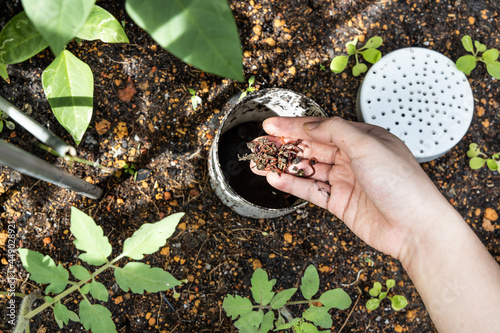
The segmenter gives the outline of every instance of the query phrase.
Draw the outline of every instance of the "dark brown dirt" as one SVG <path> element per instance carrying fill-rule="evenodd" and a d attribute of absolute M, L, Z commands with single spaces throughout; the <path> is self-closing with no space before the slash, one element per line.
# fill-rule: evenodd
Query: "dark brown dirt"
<path fill-rule="evenodd" d="M 100 200 L 91 200 L 0 166 L 0 198 L 1 236 L 7 233 L 7 222 L 15 221 L 18 245 L 49 255 L 64 265 L 75 262 L 77 254 L 69 228 L 70 208 L 75 206 L 91 216 L 102 226 L 117 252 L 123 241 L 144 223 L 152 223 L 174 212 L 187 212 L 178 230 L 161 251 L 144 259 L 150 265 L 166 269 L 178 278 L 190 281 L 176 290 L 181 296 L 175 300 L 172 291 L 141 295 L 120 291 L 110 274 L 99 278 L 110 289 L 110 301 L 104 304 L 111 312 L 119 332 L 236 332 L 234 327 L 220 306 L 226 294 L 250 295 L 250 278 L 255 268 L 262 267 L 278 281 L 277 288 L 289 288 L 298 284 L 306 266 L 313 263 L 320 271 L 321 288 L 325 290 L 354 282 L 362 269 L 359 282 L 345 288 L 356 304 L 349 310 L 331 312 L 335 321 L 331 331 L 358 332 L 431 332 L 435 329 L 416 290 L 398 261 L 374 250 L 357 238 L 337 219 L 327 212 L 312 205 L 282 218 L 257 220 L 241 217 L 222 204 L 208 184 L 207 153 L 229 100 L 246 88 L 245 84 L 209 75 L 185 64 L 155 44 L 125 13 L 122 1 L 96 1 L 121 21 L 125 21 L 130 44 L 105 44 L 98 42 L 73 43 L 67 48 L 91 67 L 95 79 L 94 113 L 91 125 L 78 149 L 80 157 L 119 169 L 125 161 L 142 169 L 143 180 L 135 181 L 124 172 L 117 177 L 85 165 L 70 165 L 38 148 L 33 137 L 19 126 L 14 131 L 4 130 L 0 137 L 104 189 L 105 194 Z M 345 54 L 344 44 L 356 37 L 363 39 L 378 35 L 384 39 L 383 54 L 408 46 L 426 47 L 442 53 L 454 60 L 465 54 L 460 41 L 465 33 L 491 47 L 500 48 L 500 3 L 495 0 L 372 1 L 358 0 L 329 1 L 307 0 L 229 0 L 240 32 L 244 55 L 245 77 L 256 75 L 256 89 L 275 87 L 289 88 L 311 97 L 329 114 L 355 120 L 355 97 L 362 79 L 353 77 L 349 70 L 337 76 L 327 69 L 334 54 Z M 465 152 L 472 141 L 488 152 L 500 151 L 499 118 L 500 86 L 487 73 L 484 66 L 479 66 L 469 77 L 475 98 L 475 114 L 471 128 L 461 142 L 445 156 L 422 166 L 440 190 L 459 211 L 495 258 L 500 262 L 500 228 L 498 220 L 485 219 L 485 214 L 500 210 L 499 173 L 486 170 L 470 170 Z M 41 86 L 41 74 L 54 58 L 46 51 L 21 64 L 9 66 L 10 84 L 0 82 L 0 94 L 44 124 L 68 143 L 72 140 L 52 115 Z M 410 304 L 399 313 L 388 309 L 388 304 L 372 312 L 365 309 L 370 283 L 394 277 L 398 283 L 395 292 L 406 296 Z M 47 311 L 33 320 L 32 329 L 37 332 L 59 332 L 51 312 Z M 18 259 L 15 272 L 18 292 L 30 292 L 36 289 Z M 21 9 L 20 2 L 0 8 L 0 27 Z M 130 77 L 137 90 L 130 103 L 120 100 L 117 93 L 125 87 Z M 195 89 L 204 102 L 196 110 L 192 109 L 188 88 Z M 5 289 L 6 255 L 2 250 L 1 290 Z M 79 332 L 84 330 L 78 323 L 70 323 L 61 332 Z M 8 332 L 12 327 L 1 320 L 0 332 Z M 66 304 L 71 307 L 73 303 L 71 296 Z"/>

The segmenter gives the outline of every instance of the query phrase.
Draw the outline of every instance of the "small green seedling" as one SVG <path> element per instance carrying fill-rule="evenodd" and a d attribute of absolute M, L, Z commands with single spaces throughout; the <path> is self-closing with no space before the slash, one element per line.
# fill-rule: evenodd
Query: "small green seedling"
<path fill-rule="evenodd" d="M 347 57 L 346 55 L 336 56 L 332 61 L 330 65 L 330 69 L 335 73 L 341 73 L 347 66 L 350 56 L 355 55 L 356 65 L 353 67 L 352 72 L 354 76 L 358 76 L 363 73 L 365 73 L 368 69 L 367 65 L 359 62 L 359 55 L 361 54 L 366 61 L 372 64 L 376 63 L 381 59 L 382 55 L 380 51 L 376 49 L 383 44 L 383 40 L 380 36 L 376 36 L 369 39 L 363 47 L 357 49 L 358 38 L 356 38 L 352 41 L 346 43 L 346 48 L 348 53 Z"/>
<path fill-rule="evenodd" d="M 500 168 L 500 152 L 495 153 L 490 157 L 481 151 L 476 143 L 471 143 L 467 152 L 467 156 L 470 158 L 469 162 L 469 166 L 473 169 L 480 169 L 486 164 L 489 169 L 493 171 L 498 171 Z"/>
<path fill-rule="evenodd" d="M 322 65 L 324 64 L 319 64 L 320 68 L 321 71 L 325 71 L 326 70 L 326 66 Z"/>
<path fill-rule="evenodd" d="M 8 129 L 13 130 L 15 129 L 15 124 L 12 122 L 8 120 L 7 120 L 9 116 L 5 113 L 0 110 L 0 133 L 2 132 L 4 125 L 5 122 L 5 125 Z"/>
<path fill-rule="evenodd" d="M 70 280 L 68 271 L 49 256 L 21 247 L 18 252 L 23 265 L 30 275 L 30 279 L 40 284 L 48 284 L 45 290 L 46 297 L 35 297 L 27 295 L 21 304 L 16 327 L 14 333 L 29 332 L 29 323 L 31 318 L 48 308 L 52 308 L 57 325 L 61 328 L 70 321 L 81 322 L 85 329 L 90 330 L 94 333 L 112 333 L 117 331 L 109 310 L 101 304 L 94 304 L 98 301 L 104 302 L 108 301 L 109 294 L 104 284 L 96 280 L 97 276 L 109 268 L 113 270 L 116 283 L 123 291 L 141 294 L 145 291 L 153 293 L 166 290 L 182 284 L 169 273 L 160 268 L 154 267 L 135 260 L 142 260 L 145 255 L 155 253 L 161 247 L 165 245 L 166 241 L 174 232 L 183 214 L 178 212 L 152 224 L 145 223 L 129 238 L 124 241 L 122 253 L 112 260 L 107 260 L 112 252 L 112 247 L 100 226 L 90 217 L 73 206 L 71 214 L 71 224 L 70 231 L 76 237 L 73 242 L 77 249 L 81 251 L 79 258 L 89 266 L 98 266 L 92 273 L 82 265 L 76 264 L 70 265 L 69 270 L 75 279 Z M 80 298 L 76 298 L 70 302 L 62 302 L 63 298 L 76 291 L 80 294 Z M 79 315 L 67 308 L 66 304 L 72 304 L 79 302 Z M 31 311 L 32 304 L 39 298 L 44 299 L 44 303 Z M 116 265 L 117 261 L 125 258 L 129 258 L 123 267 Z"/>
<path fill-rule="evenodd" d="M 137 177 L 137 171 L 136 167 L 133 163 L 127 164 L 129 163 L 125 163 L 123 167 L 125 172 L 133 176 L 133 180 L 135 181 Z"/>
<path fill-rule="evenodd" d="M 248 88 L 242 92 L 239 98 L 239 100 L 244 99 L 242 98 L 246 97 L 249 92 L 254 92 L 255 90 L 255 88 L 251 86 L 254 84 L 255 80 L 255 76 L 251 76 L 248 80 Z"/>
<path fill-rule="evenodd" d="M 189 91 L 191 95 L 191 103 L 194 111 L 198 106 L 198 105 L 202 103 L 202 99 L 196 95 L 196 91 L 195 90 L 190 88 Z"/>
<path fill-rule="evenodd" d="M 374 298 L 372 298 L 366 302 L 366 308 L 369 310 L 374 310 L 378 308 L 382 300 L 386 298 L 386 297 L 390 299 L 392 308 L 396 311 L 400 311 L 402 309 L 407 306 L 408 303 L 405 297 L 401 295 L 395 295 L 391 297 L 387 296 L 389 290 L 395 286 L 395 280 L 389 278 L 386 283 L 387 291 L 382 292 L 382 284 L 378 282 L 374 282 L 373 287 L 369 290 L 369 294 Z"/>
<path fill-rule="evenodd" d="M 499 51 L 496 49 L 489 49 L 483 44 L 476 40 L 474 43 L 469 35 L 465 35 L 462 39 L 463 46 L 466 51 L 472 53 L 472 55 L 466 55 L 459 58 L 456 63 L 456 68 L 468 75 L 474 70 L 476 66 L 478 61 L 485 63 L 488 73 L 496 79 L 500 79 L 500 62 L 497 61 L 499 57 Z M 483 53 L 480 56 L 479 53 Z"/>
<path fill-rule="evenodd" d="M 351 306 L 352 301 L 349 295 L 341 288 L 326 291 L 316 299 L 312 298 L 319 290 L 319 274 L 314 266 L 310 264 L 307 268 L 301 281 L 300 289 L 304 300 L 289 301 L 299 288 L 286 289 L 276 293 L 272 291 L 276 283 L 275 279 L 269 280 L 266 272 L 260 268 L 255 271 L 251 279 L 251 291 L 254 302 L 258 305 L 253 304 L 251 300 L 237 295 L 233 296 L 229 295 L 224 298 L 223 307 L 229 317 L 233 320 L 239 319 L 233 324 L 242 332 L 254 332 L 265 333 L 271 330 L 278 331 L 292 328 L 296 332 L 310 333 L 329 332 L 333 322 L 329 310 L 333 308 L 344 310 Z M 309 306 L 302 314 L 301 318 L 293 318 L 286 306 L 305 304 Z M 328 330 L 319 330 L 318 327 L 328 328 Z"/>

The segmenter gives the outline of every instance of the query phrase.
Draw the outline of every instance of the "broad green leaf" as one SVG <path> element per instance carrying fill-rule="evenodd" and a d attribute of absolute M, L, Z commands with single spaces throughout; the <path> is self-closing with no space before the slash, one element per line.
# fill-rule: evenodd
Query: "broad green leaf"
<path fill-rule="evenodd" d="M 25 9 L 27 16 L 46 41 L 48 42 L 54 54 L 58 56 L 65 47 L 74 37 L 84 24 L 96 0 L 73 0 L 69 1 L 61 0 L 21 0 L 24 9 Z"/>
<path fill-rule="evenodd" d="M 149 265 L 139 262 L 129 262 L 122 268 L 115 268 L 114 273 L 116 281 L 120 288 L 126 292 L 130 290 L 135 293 L 142 294 L 145 290 L 149 292 L 154 292 L 163 291 L 172 288 L 181 284 L 181 282 L 176 279 L 169 273 L 160 268 L 155 267 L 153 268 Z"/>
<path fill-rule="evenodd" d="M 377 297 L 380 293 L 382 289 L 382 284 L 379 282 L 374 282 L 373 287 L 369 290 L 369 294 L 373 297 Z"/>
<path fill-rule="evenodd" d="M 75 36 L 84 40 L 94 40 L 98 39 L 104 42 L 111 43 L 128 43 L 129 41 L 121 25 L 114 16 L 104 9 L 98 6 L 93 6 L 89 15 L 83 26 Z"/>
<path fill-rule="evenodd" d="M 68 280 L 69 276 L 69 272 L 61 265 L 57 265 L 50 256 L 43 256 L 41 253 L 22 248 L 18 250 L 23 267 L 30 273 L 30 279 L 42 284 L 49 284 L 45 291 L 47 294 L 51 292 L 55 293 L 59 293 L 63 291 L 69 282 Z"/>
<path fill-rule="evenodd" d="M 486 162 L 487 165 L 490 170 L 494 171 L 499 169 L 499 167 L 498 162 L 493 159 L 488 159 Z"/>
<path fill-rule="evenodd" d="M 386 298 L 387 294 L 387 292 L 381 292 L 378 297 L 381 301 L 382 300 L 385 298 Z"/>
<path fill-rule="evenodd" d="M 79 255 L 80 259 L 92 265 L 101 265 L 107 262 L 107 257 L 112 253 L 112 248 L 107 237 L 103 235 L 103 231 L 101 227 L 95 224 L 92 218 L 76 208 L 72 206 L 71 213 L 71 225 L 70 230 L 75 237 L 74 244 L 78 250 L 87 252 Z"/>
<path fill-rule="evenodd" d="M 12 18 L 5 26 L 0 33 L 0 64 L 13 64 L 22 62 L 30 58 L 45 49 L 48 45 L 48 44 L 28 18 L 25 12 L 23 11 Z"/>
<path fill-rule="evenodd" d="M 499 57 L 500 52 L 496 49 L 489 49 L 482 54 L 482 58 L 488 63 L 491 62 L 495 62 Z"/>
<path fill-rule="evenodd" d="M 483 44 L 478 41 L 476 41 L 475 40 L 474 45 L 479 52 L 485 52 L 487 49 L 486 45 Z"/>
<path fill-rule="evenodd" d="M 471 168 L 472 169 L 479 169 L 483 167 L 486 161 L 486 160 L 480 157 L 474 157 L 469 160 L 469 165 Z"/>
<path fill-rule="evenodd" d="M 276 331 L 285 330 L 290 328 L 300 323 L 302 319 L 300 318 L 294 318 L 293 320 L 278 326 L 273 330 Z"/>
<path fill-rule="evenodd" d="M 75 278 L 76 278 L 81 281 L 82 280 L 86 280 L 90 279 L 91 275 L 88 271 L 87 269 L 80 265 L 74 265 L 70 267 L 69 268 L 69 269 Z"/>
<path fill-rule="evenodd" d="M 486 67 L 489 74 L 495 78 L 499 80 L 500 80 L 500 62 L 496 61 L 491 63 L 486 63 Z"/>
<path fill-rule="evenodd" d="M 59 122 L 72 136 L 76 144 L 79 144 L 91 120 L 93 103 L 93 76 L 89 66 L 80 60 L 68 51 L 65 50 L 45 69 L 42 75 L 42 84 L 49 103 L 55 115 Z"/>
<path fill-rule="evenodd" d="M 282 316 L 280 311 L 278 311 L 278 317 L 275 322 L 275 326 L 278 327 L 282 326 L 280 325 L 285 325 L 286 323 L 285 319 Z"/>
<path fill-rule="evenodd" d="M 470 55 L 466 55 L 461 57 L 457 60 L 456 65 L 457 69 L 463 72 L 468 76 L 471 72 L 476 66 L 476 59 L 474 56 Z"/>
<path fill-rule="evenodd" d="M 301 280 L 301 284 L 300 289 L 304 298 L 309 300 L 318 292 L 320 283 L 319 279 L 319 275 L 316 269 L 313 265 L 309 265 L 306 269 L 304 275 Z"/>
<path fill-rule="evenodd" d="M 207 72 L 244 82 L 241 47 L 238 32 L 234 18 L 226 0 L 174 0 L 170 1 L 158 0 L 126 0 L 125 7 L 127 12 L 137 25 L 144 29 L 160 45 L 185 62 Z"/>
<path fill-rule="evenodd" d="M 362 48 L 362 49 L 367 48 L 375 48 L 375 49 L 381 46 L 383 42 L 383 40 L 382 38 L 378 36 L 373 36 L 375 37 L 370 38 Z"/>
<path fill-rule="evenodd" d="M 350 297 L 344 290 L 340 288 L 335 288 L 337 289 L 330 290 L 324 293 L 320 296 L 318 300 L 321 304 L 328 309 L 334 308 L 343 310 L 349 308 L 352 302 Z"/>
<path fill-rule="evenodd" d="M 333 321 L 331 316 L 329 313 L 327 308 L 323 307 L 320 307 L 312 306 L 310 307 L 304 311 L 303 316 L 306 320 L 312 321 L 316 326 L 319 326 L 325 328 L 329 328 L 333 325 Z"/>
<path fill-rule="evenodd" d="M 153 224 L 144 224 L 130 237 L 125 240 L 122 254 L 136 260 L 142 260 L 145 254 L 151 254 L 155 252 L 166 243 L 166 241 L 174 232 L 177 225 L 184 214 L 185 213 L 175 213 Z"/>
<path fill-rule="evenodd" d="M 472 40 L 470 36 L 469 35 L 465 35 L 462 39 L 462 44 L 465 50 L 469 52 L 474 53 L 474 48 Z"/>
<path fill-rule="evenodd" d="M 336 56 L 332 61 L 330 65 L 330 68 L 332 72 L 337 73 L 341 73 L 346 67 L 348 63 L 349 57 L 347 56 L 342 56 L 344 55 L 340 56 Z"/>
<path fill-rule="evenodd" d="M 368 62 L 373 64 L 377 62 L 381 59 L 382 55 L 380 51 L 376 49 L 372 48 L 369 48 L 365 50 L 361 52 L 360 52 L 365 60 Z"/>
<path fill-rule="evenodd" d="M 239 99 L 240 100 L 247 96 L 248 92 L 247 91 L 243 91 L 240 96 Z"/>
<path fill-rule="evenodd" d="M 237 321 L 233 324 L 241 331 L 244 330 L 255 329 L 252 331 L 256 332 L 262 321 L 264 317 L 264 314 L 262 310 L 257 310 L 259 311 L 252 311 L 244 315 Z"/>
<path fill-rule="evenodd" d="M 375 298 L 371 299 L 366 302 L 366 308 L 369 310 L 374 310 L 378 308 L 380 304 L 380 300 Z"/>
<path fill-rule="evenodd" d="M 101 283 L 94 280 L 89 284 L 90 287 L 89 291 L 94 298 L 104 302 L 108 301 L 109 295 L 108 291 L 105 286 Z"/>
<path fill-rule="evenodd" d="M 268 311 L 264 316 L 262 322 L 258 331 L 256 332 L 261 333 L 266 333 L 273 329 L 275 316 L 273 311 Z"/>
<path fill-rule="evenodd" d="M 251 280 L 251 285 L 252 283 L 251 289 L 252 295 L 255 301 L 259 304 L 264 306 L 268 304 L 272 299 L 275 293 L 271 291 L 276 282 L 275 278 L 269 281 L 267 273 L 263 269 L 259 268 L 253 273 Z"/>
<path fill-rule="evenodd" d="M 478 145 L 476 143 L 472 143 L 469 145 L 469 149 L 467 152 L 467 156 L 470 158 L 472 158 L 480 155 L 481 153 L 481 152 Z"/>
<path fill-rule="evenodd" d="M 53 310 L 54 314 L 55 317 L 58 322 L 58 324 L 68 324 L 70 319 L 71 320 L 77 322 L 79 322 L 79 318 L 77 314 L 72 311 L 68 310 L 67 307 L 59 302 L 57 302 L 54 306 Z M 62 325 L 59 325 L 60 328 L 62 328 Z"/>
<path fill-rule="evenodd" d="M 235 320 L 238 316 L 242 316 L 251 312 L 253 308 L 252 302 L 247 298 L 242 297 L 237 295 L 233 296 L 228 294 L 224 299 L 222 305 L 228 316 L 233 317 L 230 319 Z"/>
<path fill-rule="evenodd" d="M 90 287 L 91 289 L 90 283 L 88 283 L 82 286 L 80 291 L 82 292 L 80 293 L 87 294 L 90 292 Z"/>
<path fill-rule="evenodd" d="M 406 298 L 404 296 L 400 295 L 396 295 L 389 299 L 391 299 L 391 304 L 392 308 L 396 311 L 400 311 L 402 309 L 407 306 L 408 303 Z"/>
<path fill-rule="evenodd" d="M 395 286 L 396 284 L 394 279 L 389 279 L 386 281 L 386 285 L 388 289 L 389 290 Z"/>
<path fill-rule="evenodd" d="M 116 328 L 114 323 L 111 317 L 111 313 L 108 309 L 101 305 L 97 304 L 91 304 L 85 299 L 80 302 L 79 306 L 79 310 L 80 320 L 83 325 L 85 329 L 90 330 L 94 333 L 111 333 L 116 332 Z"/>
<path fill-rule="evenodd" d="M 0 64 L 0 75 L 5 81 L 9 82 L 9 79 L 7 70 L 7 66 L 4 64 Z"/>
<path fill-rule="evenodd" d="M 319 331 L 317 328 L 317 327 L 310 323 L 306 322 L 301 322 L 299 325 L 299 327 L 302 333 L 319 333 Z"/>
<path fill-rule="evenodd" d="M 283 307 L 290 299 L 295 293 L 297 290 L 297 288 L 291 288 L 279 292 L 273 297 L 270 303 L 271 307 L 274 309 L 279 309 Z"/>
<path fill-rule="evenodd" d="M 3 129 L 4 123 L 3 119 L 0 119 L 0 133 L 1 133 Z"/>
<path fill-rule="evenodd" d="M 361 74 L 366 72 L 368 68 L 366 64 L 362 63 L 359 63 L 355 65 L 352 70 L 353 76 L 359 76 Z"/>

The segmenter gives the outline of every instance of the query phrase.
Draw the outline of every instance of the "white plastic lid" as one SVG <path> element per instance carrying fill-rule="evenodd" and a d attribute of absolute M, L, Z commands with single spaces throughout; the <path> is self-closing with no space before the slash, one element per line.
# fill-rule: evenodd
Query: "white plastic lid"
<path fill-rule="evenodd" d="M 457 144 L 467 132 L 473 117 L 474 103 L 471 87 L 464 73 L 457 69 L 454 62 L 440 53 L 425 48 L 405 48 L 387 54 L 368 71 L 358 92 L 357 105 L 358 120 L 386 128 L 392 133 L 400 138 L 409 148 L 420 163 L 430 161 L 443 155 Z"/>

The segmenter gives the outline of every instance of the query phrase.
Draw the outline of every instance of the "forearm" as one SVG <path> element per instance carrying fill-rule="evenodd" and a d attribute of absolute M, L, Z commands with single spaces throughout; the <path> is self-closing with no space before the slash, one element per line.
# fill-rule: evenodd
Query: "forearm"
<path fill-rule="evenodd" d="M 402 263 L 420 294 L 433 321 L 440 332 L 493 332 L 498 330 L 500 326 L 500 266 L 492 257 L 478 238 L 464 221 L 461 216 L 450 207 L 446 207 L 433 223 L 427 223 L 427 229 L 415 234 L 409 244 L 404 257 Z"/>

